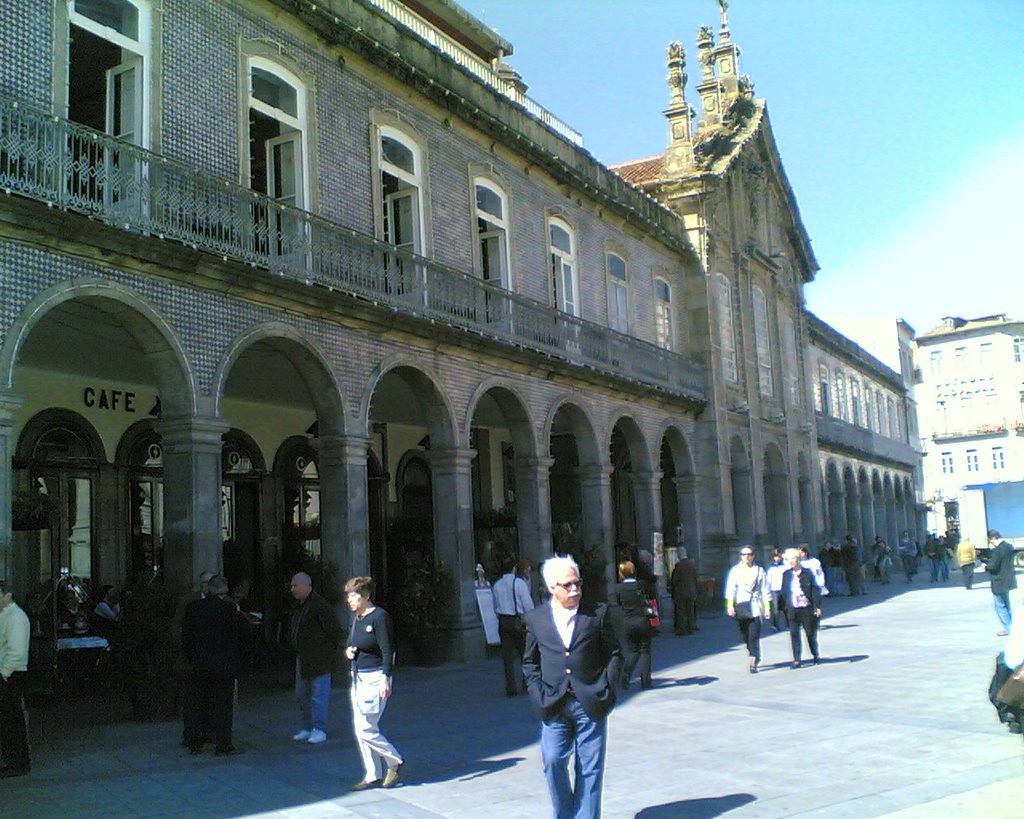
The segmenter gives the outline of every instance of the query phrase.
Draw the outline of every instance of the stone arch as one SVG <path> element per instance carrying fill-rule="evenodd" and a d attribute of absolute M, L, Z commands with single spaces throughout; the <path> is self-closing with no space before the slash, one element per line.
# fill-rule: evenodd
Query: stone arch
<path fill-rule="evenodd" d="M 464 422 L 460 433 L 463 440 L 468 441 L 476 412 L 485 396 L 490 396 L 496 403 L 507 419 L 517 453 L 517 458 L 535 457 L 540 450 L 534 433 L 535 427 L 528 405 L 517 388 L 505 379 L 494 377 L 481 382 L 471 396 L 467 406 Z"/>
<path fill-rule="evenodd" d="M 766 536 L 770 544 L 780 548 L 791 545 L 793 540 L 793 532 L 788 470 L 782 451 L 775 443 L 768 443 L 764 451 L 763 496 L 765 510 Z"/>
<path fill-rule="evenodd" d="M 828 524 L 827 529 L 832 539 L 838 541 L 842 539 L 847 532 L 846 508 L 844 500 L 844 488 L 837 461 L 832 457 L 826 461 L 824 482 L 827 500 L 828 516 Z"/>
<path fill-rule="evenodd" d="M 666 547 L 685 547 L 690 557 L 696 560 L 699 566 L 703 565 L 701 550 L 702 541 L 697 499 L 698 489 L 690 446 L 684 432 L 677 426 L 667 423 L 662 428 L 660 437 L 661 445 L 660 455 L 662 523 Z"/>
<path fill-rule="evenodd" d="M 399 354 L 381 362 L 368 379 L 360 404 L 360 421 L 362 434 L 369 434 L 369 429 L 372 401 L 383 379 L 389 375 L 396 375 L 421 403 L 433 449 L 449 448 L 468 444 L 468 436 L 461 439 L 456 426 L 457 415 L 450 398 L 441 386 L 442 380 L 420 361 L 408 356 Z"/>
<path fill-rule="evenodd" d="M 281 322 L 270 322 L 250 328 L 233 340 L 217 368 L 212 385 L 215 412 L 220 416 L 228 381 L 240 358 L 258 344 L 262 344 L 277 353 L 293 367 L 306 385 L 317 416 L 320 435 L 344 434 L 346 421 L 340 389 L 333 370 L 324 354 L 294 327 Z"/>
<path fill-rule="evenodd" d="M 629 559 L 641 558 L 640 552 L 650 552 L 654 531 L 661 531 L 660 511 L 656 512 L 660 499 L 655 493 L 655 473 L 652 469 L 647 442 L 636 420 L 626 412 L 615 418 L 606 439 L 611 472 L 610 478 L 613 539 L 616 544 L 629 545 Z"/>
<path fill-rule="evenodd" d="M 46 289 L 28 302 L 9 330 L 0 351 L 0 384 L 8 389 L 15 388 L 15 373 L 20 353 L 32 332 L 56 309 L 72 302 L 79 302 L 86 309 L 99 311 L 123 329 L 134 339 L 155 375 L 165 414 L 187 416 L 196 413 L 197 393 L 194 374 L 179 338 L 169 322 L 143 298 L 119 283 L 96 279 L 82 278 Z"/>

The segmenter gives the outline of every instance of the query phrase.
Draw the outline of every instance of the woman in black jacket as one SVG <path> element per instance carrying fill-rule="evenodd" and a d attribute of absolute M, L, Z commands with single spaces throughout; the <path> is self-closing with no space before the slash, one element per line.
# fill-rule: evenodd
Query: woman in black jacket
<path fill-rule="evenodd" d="M 649 611 L 645 589 L 636 577 L 634 564 L 630 561 L 619 563 L 618 572 L 617 598 L 623 613 L 624 621 L 625 641 L 623 648 L 625 659 L 622 684 L 624 689 L 628 689 L 634 669 L 639 669 L 641 688 L 646 690 L 652 688 L 651 673 L 651 629 L 649 621 Z"/>

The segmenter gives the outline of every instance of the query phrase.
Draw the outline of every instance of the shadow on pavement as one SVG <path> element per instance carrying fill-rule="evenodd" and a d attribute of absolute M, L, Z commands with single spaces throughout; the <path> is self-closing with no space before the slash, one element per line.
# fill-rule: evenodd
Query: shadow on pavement
<path fill-rule="evenodd" d="M 757 800 L 754 795 L 746 793 L 739 793 L 718 797 L 712 797 L 678 801 L 646 808 L 635 814 L 634 819 L 680 819 L 684 817 L 688 819 L 708 819 L 719 816 Z"/>

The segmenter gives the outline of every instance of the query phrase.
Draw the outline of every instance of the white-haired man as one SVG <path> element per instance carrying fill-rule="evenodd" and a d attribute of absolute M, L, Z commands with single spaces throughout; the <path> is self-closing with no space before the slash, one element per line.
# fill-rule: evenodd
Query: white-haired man
<path fill-rule="evenodd" d="M 548 559 L 542 566 L 542 575 L 551 595 L 550 600 L 524 615 L 527 633 L 523 664 L 529 694 L 542 719 L 541 748 L 545 775 L 556 819 L 595 819 L 601 814 L 601 795 L 605 758 L 606 718 L 617 700 L 612 682 L 621 676 L 622 656 L 606 605 L 582 605 L 582 587 L 578 565 L 569 557 L 556 556 Z M 575 790 L 570 783 L 569 760 L 575 750 Z"/>

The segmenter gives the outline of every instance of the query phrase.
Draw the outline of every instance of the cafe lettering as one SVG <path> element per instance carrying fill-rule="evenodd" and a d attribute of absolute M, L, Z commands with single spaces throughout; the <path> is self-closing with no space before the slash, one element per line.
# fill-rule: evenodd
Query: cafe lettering
<path fill-rule="evenodd" d="M 134 402 L 137 395 L 133 392 L 114 389 L 106 389 L 89 386 L 84 388 L 83 395 L 83 402 L 86 407 L 129 413 L 136 413 Z"/>

